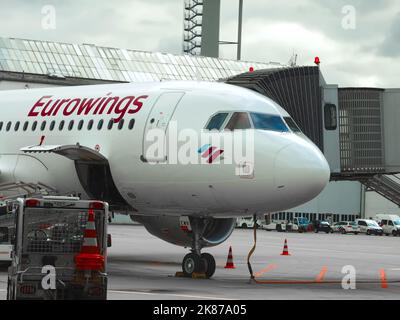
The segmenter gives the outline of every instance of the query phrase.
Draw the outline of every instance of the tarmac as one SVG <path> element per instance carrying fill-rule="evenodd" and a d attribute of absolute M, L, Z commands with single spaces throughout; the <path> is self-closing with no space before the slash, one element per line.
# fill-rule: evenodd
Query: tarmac
<path fill-rule="evenodd" d="M 108 253 L 108 299 L 113 300 L 295 300 L 372 300 L 397 300 L 400 296 L 400 237 L 396 237 L 315 233 L 287 233 L 269 232 L 262 230 L 257 230 L 257 246 L 254 254 L 251 258 L 251 264 L 256 281 L 251 281 L 247 263 L 247 255 L 253 244 L 253 230 L 236 229 L 228 240 L 219 246 L 202 250 L 214 255 L 218 267 L 212 279 L 194 279 L 175 277 L 176 272 L 181 271 L 181 264 L 183 257 L 189 250 L 169 244 L 151 235 L 141 225 L 111 225 L 108 232 L 112 234 L 112 246 Z M 0 268 L 0 299 L 6 299 L 7 268 Z M 224 269 L 230 245 L 233 250 L 233 262 L 236 269 Z M 281 256 L 285 239 L 287 239 L 290 256 Z"/>

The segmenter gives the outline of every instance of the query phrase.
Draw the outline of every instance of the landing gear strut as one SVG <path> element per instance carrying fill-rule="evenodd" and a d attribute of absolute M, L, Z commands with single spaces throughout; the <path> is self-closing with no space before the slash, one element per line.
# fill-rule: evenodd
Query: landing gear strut
<path fill-rule="evenodd" d="M 190 219 L 193 235 L 193 242 L 191 252 L 184 257 L 182 264 L 182 268 L 184 275 L 188 277 L 192 277 L 193 273 L 204 273 L 207 278 L 211 278 L 214 274 L 216 269 L 216 263 L 214 258 L 211 254 L 207 253 L 201 253 L 202 246 L 201 239 L 204 232 L 207 226 L 207 220 L 203 219 L 195 218 Z"/>

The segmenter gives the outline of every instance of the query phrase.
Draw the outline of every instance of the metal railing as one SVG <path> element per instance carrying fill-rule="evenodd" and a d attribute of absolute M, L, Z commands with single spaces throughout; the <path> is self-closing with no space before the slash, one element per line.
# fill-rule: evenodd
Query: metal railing
<path fill-rule="evenodd" d="M 368 188 L 367 190 L 376 192 L 385 198 L 394 203 L 400 206 L 400 179 L 394 175 L 390 176 L 384 175 L 376 175 L 372 177 L 365 179 L 360 179 L 360 182 L 364 184 Z"/>

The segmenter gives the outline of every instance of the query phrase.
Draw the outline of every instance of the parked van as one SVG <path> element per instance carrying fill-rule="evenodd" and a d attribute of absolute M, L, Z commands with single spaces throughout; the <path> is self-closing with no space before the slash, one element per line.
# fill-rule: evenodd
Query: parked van
<path fill-rule="evenodd" d="M 242 218 L 237 218 L 236 225 L 237 228 L 241 228 L 245 229 L 250 228 L 254 228 L 254 219 L 251 217 L 240 217 Z M 257 220 L 257 228 L 263 224 L 262 220 L 258 219 Z"/>
<path fill-rule="evenodd" d="M 261 227 L 263 229 L 269 231 L 275 230 L 279 232 L 289 232 L 289 231 L 302 233 L 303 232 L 307 232 L 310 225 L 310 221 L 307 219 L 303 217 L 297 217 L 299 218 L 295 218 L 291 221 L 287 221 L 279 220 L 273 221 L 268 224 L 262 224 Z"/>
<path fill-rule="evenodd" d="M 382 236 L 383 234 L 383 230 L 378 224 L 375 220 L 363 219 L 357 219 L 356 222 L 360 228 L 360 232 L 369 235 L 373 234 Z"/>
<path fill-rule="evenodd" d="M 397 215 L 393 215 L 379 214 L 375 216 L 375 221 L 377 221 L 381 227 L 382 227 L 383 231 L 387 236 L 391 234 L 394 236 L 400 236 L 400 217 Z"/>

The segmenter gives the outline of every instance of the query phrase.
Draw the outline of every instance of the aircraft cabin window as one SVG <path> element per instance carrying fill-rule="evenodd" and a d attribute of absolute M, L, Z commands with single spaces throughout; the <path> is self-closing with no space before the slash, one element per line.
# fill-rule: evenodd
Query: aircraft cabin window
<path fill-rule="evenodd" d="M 88 123 L 87 129 L 90 130 L 92 129 L 94 121 L 92 120 L 91 119 Z"/>
<path fill-rule="evenodd" d="M 129 123 L 129 127 L 128 125 L 129 130 L 132 130 L 134 128 L 135 120 L 136 119 L 131 119 Z"/>
<path fill-rule="evenodd" d="M 97 128 L 99 130 L 101 130 L 103 126 L 104 120 L 100 119 L 102 120 L 99 120 Z"/>
<path fill-rule="evenodd" d="M 296 123 L 291 117 L 284 117 L 284 119 L 286 122 L 286 123 L 293 132 L 297 133 L 301 132 L 301 130 Z"/>
<path fill-rule="evenodd" d="M 114 122 L 114 121 L 115 120 L 111 119 L 108 124 L 108 130 L 111 130 L 113 126 Z"/>
<path fill-rule="evenodd" d="M 71 120 L 69 124 L 68 129 L 70 132 L 73 128 L 74 124 L 74 120 Z"/>
<path fill-rule="evenodd" d="M 289 130 L 282 119 L 279 115 L 274 115 L 259 113 L 251 113 L 251 117 L 253 121 L 254 127 L 256 129 L 272 131 L 281 132 L 288 132 Z"/>
<path fill-rule="evenodd" d="M 3 122 L 0 122 L 0 132 L 2 130 L 3 126 Z"/>
<path fill-rule="evenodd" d="M 18 131 L 20 124 L 19 120 L 18 122 L 15 123 L 15 125 L 14 130 L 17 131 Z"/>
<path fill-rule="evenodd" d="M 124 123 L 124 119 L 121 119 L 118 124 L 118 128 L 120 131 L 123 127 Z"/>
<path fill-rule="evenodd" d="M 235 112 L 232 116 L 225 128 L 227 130 L 235 130 L 250 129 L 251 125 L 248 113 L 244 112 Z"/>
<path fill-rule="evenodd" d="M 32 124 L 32 131 L 35 131 L 37 127 L 37 121 L 34 121 Z"/>
<path fill-rule="evenodd" d="M 43 121 L 41 125 L 41 131 L 44 131 L 46 127 L 46 121 Z"/>
<path fill-rule="evenodd" d="M 53 120 L 50 124 L 50 131 L 53 131 L 55 126 L 55 121 Z"/>
<path fill-rule="evenodd" d="M 6 131 L 10 131 L 12 123 L 10 122 L 8 122 L 6 127 Z"/>
<path fill-rule="evenodd" d="M 80 120 L 78 124 L 78 130 L 81 130 L 84 124 L 84 120 Z"/>
<path fill-rule="evenodd" d="M 64 127 L 65 122 L 66 121 L 62 120 L 59 125 L 59 130 L 62 131 Z"/>
<path fill-rule="evenodd" d="M 209 122 L 206 128 L 208 130 L 220 130 L 222 125 L 227 117 L 228 115 L 228 113 L 219 113 L 215 115 L 214 115 Z"/>

